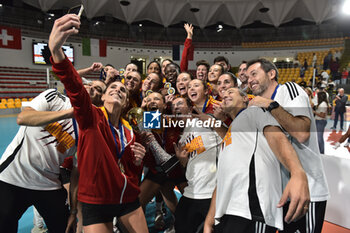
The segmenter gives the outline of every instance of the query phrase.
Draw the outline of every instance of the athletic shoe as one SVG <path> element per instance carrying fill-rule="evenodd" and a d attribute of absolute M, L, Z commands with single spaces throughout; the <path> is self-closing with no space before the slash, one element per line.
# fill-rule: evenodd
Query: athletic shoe
<path fill-rule="evenodd" d="M 348 147 L 350 144 L 350 142 L 346 142 L 346 144 L 344 144 L 344 147 Z"/>
<path fill-rule="evenodd" d="M 167 228 L 164 232 L 165 233 L 175 233 L 174 225 L 173 224 Z"/>
<path fill-rule="evenodd" d="M 165 226 L 164 216 L 162 212 L 163 211 L 156 211 L 155 219 L 154 222 L 154 226 L 156 230 L 163 230 Z"/>
<path fill-rule="evenodd" d="M 332 130 L 336 130 L 336 128 L 334 127 L 329 128 Z"/>
<path fill-rule="evenodd" d="M 31 233 L 48 233 L 48 229 L 47 229 L 43 227 L 39 227 L 34 225 L 33 230 L 32 228 Z"/>

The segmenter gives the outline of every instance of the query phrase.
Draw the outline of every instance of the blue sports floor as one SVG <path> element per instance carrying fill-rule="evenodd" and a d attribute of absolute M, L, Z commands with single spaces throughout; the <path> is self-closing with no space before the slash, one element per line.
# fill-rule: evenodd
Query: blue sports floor
<path fill-rule="evenodd" d="M 0 157 L 1 157 L 6 148 L 12 140 L 14 136 L 15 136 L 17 132 L 19 127 L 16 122 L 16 116 L 4 117 L 0 116 Z M 33 210 L 31 206 L 24 214 L 20 220 L 18 228 L 18 233 L 29 233 L 33 227 Z M 154 233 L 159 232 L 154 229 L 155 206 L 155 202 L 151 202 L 153 203 L 148 204 L 146 211 L 146 217 L 150 232 L 150 233 Z M 170 212 L 168 209 L 165 217 L 165 221 L 168 227 L 170 220 Z M 176 193 L 179 199 L 181 195 L 178 191 Z"/>

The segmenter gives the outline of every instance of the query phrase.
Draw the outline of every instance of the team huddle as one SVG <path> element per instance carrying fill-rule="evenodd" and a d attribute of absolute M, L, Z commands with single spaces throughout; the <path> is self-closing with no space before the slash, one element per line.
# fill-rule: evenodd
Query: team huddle
<path fill-rule="evenodd" d="M 278 84 L 278 71 L 274 64 L 264 59 L 257 59 L 242 63 L 239 67 L 238 79 L 231 73 L 228 60 L 224 57 L 217 57 L 211 67 L 207 61 L 197 61 L 196 79 L 188 71 L 188 58 L 187 53 L 191 46 L 193 31 L 192 25 L 185 24 L 187 36 L 180 66 L 170 60 L 149 63 L 144 81 L 135 64 L 129 63 L 125 68 L 124 77 L 119 76 L 113 66 L 96 63 L 86 69 L 76 70 L 61 49 L 68 37 L 79 33 L 80 20 L 77 15 L 68 14 L 56 20 L 49 38 L 49 45 L 53 70 L 63 84 L 66 92 L 66 96 L 53 89 L 46 90 L 24 106 L 16 121 L 21 126 L 17 134 L 2 156 L 0 162 L 0 180 L 2 207 L 0 211 L 0 232 L 17 232 L 19 219 L 29 206 L 33 205 L 44 219 L 47 227 L 51 233 L 74 232 L 114 232 L 116 224 L 121 232 L 149 232 L 144 212 L 148 203 L 156 196 L 164 200 L 172 215 L 172 226 L 166 232 L 190 233 L 201 232 L 253 233 L 258 232 L 321 232 L 329 193 L 318 145 L 315 121 L 307 93 L 295 83 Z M 172 126 L 147 131 L 136 130 L 128 120 L 128 112 L 137 106 L 146 111 L 159 112 L 167 124 L 176 120 L 193 121 L 192 127 Z M 68 192 L 62 187 L 61 168 L 68 156 L 73 160 L 70 177 L 69 205 L 66 204 Z M 177 158 L 178 163 L 165 172 L 157 158 L 161 152 Z M 102 80 L 88 81 L 82 78 L 85 74 L 101 70 L 104 75 Z M 183 196 L 178 201 L 174 190 L 175 185 Z M 221 123 L 205 125 L 198 124 L 209 120 Z"/>

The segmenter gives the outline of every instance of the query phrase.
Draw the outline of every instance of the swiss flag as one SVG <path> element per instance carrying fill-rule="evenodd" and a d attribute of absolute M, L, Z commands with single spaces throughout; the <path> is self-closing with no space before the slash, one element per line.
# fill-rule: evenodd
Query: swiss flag
<path fill-rule="evenodd" d="M 22 49 L 21 42 L 22 42 L 21 35 L 21 29 L 16 28 L 12 28 L 0 25 L 0 46 L 1 48 L 18 49 Z"/>

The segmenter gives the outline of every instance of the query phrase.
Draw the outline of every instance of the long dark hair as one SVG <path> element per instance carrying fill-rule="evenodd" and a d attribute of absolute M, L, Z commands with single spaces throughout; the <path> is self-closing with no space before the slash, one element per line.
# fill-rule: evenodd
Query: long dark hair
<path fill-rule="evenodd" d="M 326 102 L 326 103 L 328 107 L 328 101 L 326 92 L 322 91 L 321 91 L 317 93 L 318 102 L 317 107 L 317 109 L 322 102 Z"/>

